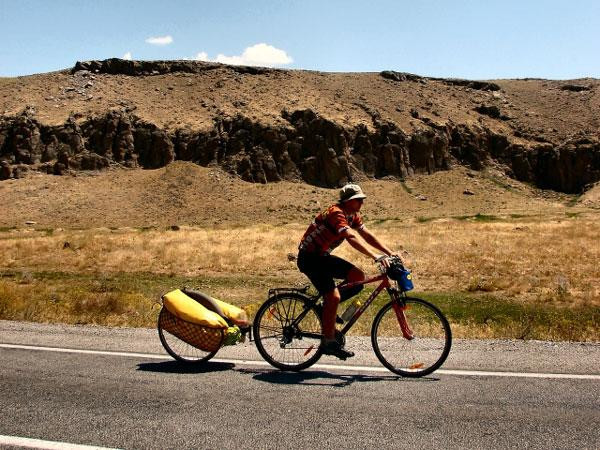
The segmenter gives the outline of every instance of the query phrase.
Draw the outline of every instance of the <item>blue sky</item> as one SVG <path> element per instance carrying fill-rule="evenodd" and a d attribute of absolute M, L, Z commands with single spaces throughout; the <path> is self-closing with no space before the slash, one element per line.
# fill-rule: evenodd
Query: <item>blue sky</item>
<path fill-rule="evenodd" d="M 547 1 L 535 0 L 425 1 L 281 0 L 172 1 L 54 0 L 0 0 L 0 76 L 14 76 L 51 71 L 71 67 L 78 60 L 130 57 L 134 59 L 199 59 L 335 72 L 374 72 L 384 70 L 404 71 L 429 76 L 484 79 L 535 77 L 554 79 L 589 77 L 600 78 L 600 4 L 597 0 Z"/>

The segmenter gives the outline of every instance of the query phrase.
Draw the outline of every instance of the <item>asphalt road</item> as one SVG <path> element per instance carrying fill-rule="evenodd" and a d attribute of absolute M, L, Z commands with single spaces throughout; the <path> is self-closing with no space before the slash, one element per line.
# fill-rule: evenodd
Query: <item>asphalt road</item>
<path fill-rule="evenodd" d="M 0 435 L 80 444 L 124 448 L 510 448 L 600 448 L 600 344 L 557 344 L 542 342 L 487 341 L 457 341 L 444 369 L 500 371 L 509 376 L 442 372 L 417 380 L 399 378 L 390 373 L 352 367 L 358 365 L 381 367 L 363 339 L 350 340 L 349 346 L 358 353 L 356 359 L 336 368 L 315 368 L 299 373 L 282 373 L 263 365 L 251 343 L 224 349 L 216 358 L 239 361 L 211 362 L 202 370 L 186 368 L 164 356 L 155 331 L 111 328 L 54 326 L 0 321 L 0 390 Z M 14 345 L 118 351 L 107 354 L 48 351 L 31 347 L 18 348 Z M 546 377 L 547 373 L 592 374 L 588 379 Z M 328 357 L 321 362 L 337 365 L 337 360 Z M 523 372 L 540 374 L 538 379 L 524 376 Z"/>

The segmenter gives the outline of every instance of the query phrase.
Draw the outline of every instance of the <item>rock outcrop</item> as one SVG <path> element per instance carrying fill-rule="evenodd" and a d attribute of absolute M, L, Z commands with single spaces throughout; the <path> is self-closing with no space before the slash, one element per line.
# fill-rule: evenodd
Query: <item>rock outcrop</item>
<path fill-rule="evenodd" d="M 350 95 L 344 102 L 337 100 L 352 89 L 346 80 L 319 90 L 326 74 L 300 74 L 303 79 L 311 78 L 313 85 L 298 83 L 298 76 L 283 70 L 192 61 L 133 61 L 111 59 L 103 61 L 78 62 L 72 70 L 68 86 L 58 85 L 60 99 L 50 94 L 17 114 L 0 116 L 0 179 L 22 176 L 31 169 L 58 175 L 81 170 L 102 170 L 112 166 L 150 169 L 162 167 L 175 160 L 192 161 L 202 166 L 217 165 L 249 182 L 265 183 L 282 180 L 301 180 L 319 186 L 334 187 L 351 180 L 392 176 L 403 179 L 417 173 L 431 173 L 460 164 L 478 170 L 491 165 L 501 168 L 510 176 L 542 187 L 570 193 L 579 192 L 600 179 L 600 143 L 596 117 L 592 115 L 576 129 L 557 132 L 565 120 L 561 118 L 550 125 L 534 110 L 516 108 L 507 98 L 506 84 L 471 80 L 430 78 L 402 72 L 387 71 L 371 75 L 369 83 L 380 83 L 371 96 L 384 92 L 377 103 L 363 94 Z M 146 89 L 143 95 L 155 95 L 148 103 L 170 97 L 150 83 L 167 79 L 167 91 L 172 90 L 171 80 L 179 80 L 177 94 L 185 93 L 196 98 L 185 105 L 204 119 L 201 132 L 173 120 L 173 126 L 157 125 L 150 114 L 135 116 L 136 106 L 123 100 L 131 89 Z M 560 82 L 540 87 L 543 96 L 562 99 L 562 103 L 547 104 L 593 105 L 598 85 L 594 80 L 579 80 L 575 83 Z M 300 100 L 291 97 L 273 106 L 263 115 L 268 121 L 257 119 L 270 88 L 276 98 L 282 91 L 305 88 L 310 92 L 309 107 L 292 107 Z M 60 109 L 70 104 L 77 104 L 79 109 L 60 125 L 41 122 L 35 109 L 46 106 L 45 118 L 49 116 L 47 102 Z M 113 102 L 93 114 L 85 107 L 102 96 L 112 95 Z M 358 110 L 361 120 L 339 120 L 347 110 Z M 12 94 L 19 94 L 25 85 L 19 80 L 12 83 Z M 162 101 L 161 108 L 168 116 L 174 104 Z M 141 77 L 129 85 L 129 91 L 122 91 L 128 77 Z M 243 94 L 235 94 L 237 85 L 247 86 Z M 520 84 L 520 90 L 509 98 L 519 100 L 523 88 Z M 390 97 L 396 102 L 391 109 L 403 112 L 390 114 Z M 403 103 L 412 92 L 414 101 Z M 154 76 L 177 73 L 171 78 Z M 436 103 L 432 101 L 436 95 L 444 97 Z M 280 86 L 290 80 L 287 89 Z M 228 89 L 222 88 L 228 79 Z M 321 101 L 320 95 L 330 96 Z"/>
<path fill-rule="evenodd" d="M 159 75 L 173 73 L 201 73 L 205 71 L 214 70 L 225 66 L 219 63 L 186 60 L 176 61 L 139 61 L 127 60 L 115 58 L 99 61 L 96 60 L 90 61 L 77 62 L 71 72 L 87 71 L 95 73 L 116 75 L 119 74 L 133 76 L 138 76 Z M 238 73 L 243 74 L 259 75 L 271 72 L 281 72 L 281 70 L 269 68 L 252 66 L 226 66 L 231 70 Z"/>
<path fill-rule="evenodd" d="M 512 144 L 508 138 L 481 127 L 451 124 L 444 127 L 435 126 L 408 135 L 391 123 L 374 121 L 374 132 L 363 125 L 348 130 L 308 109 L 281 113 L 290 126 L 277 128 L 264 126 L 241 115 L 231 118 L 224 117 L 215 121 L 213 130 L 193 133 L 188 130 L 165 131 L 127 112 L 115 111 L 78 123 L 73 117 L 61 126 L 44 126 L 26 112 L 17 117 L 3 118 L 0 122 L 0 178 L 21 177 L 27 167 L 59 175 L 71 170 L 101 170 L 113 165 L 125 167 L 159 168 L 175 160 L 191 161 L 203 166 L 218 165 L 250 182 L 264 183 L 282 180 L 301 180 L 315 185 L 332 187 L 363 178 L 392 176 L 404 178 L 416 173 L 429 173 L 450 168 L 454 164 L 462 164 L 478 170 L 493 164 L 503 166 L 508 174 L 522 181 L 532 182 L 541 187 L 567 192 L 580 192 L 586 185 L 600 180 L 600 142 L 586 137 L 566 141 L 558 147 L 545 142 L 529 147 Z"/>

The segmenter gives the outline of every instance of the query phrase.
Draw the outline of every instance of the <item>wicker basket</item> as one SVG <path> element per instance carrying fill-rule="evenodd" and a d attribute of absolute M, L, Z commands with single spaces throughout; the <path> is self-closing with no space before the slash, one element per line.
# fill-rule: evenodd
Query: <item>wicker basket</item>
<path fill-rule="evenodd" d="M 218 328 L 211 328 L 185 321 L 170 313 L 164 306 L 160 312 L 159 321 L 159 326 L 164 330 L 170 333 L 190 345 L 204 351 L 212 352 L 217 350 L 223 345 L 224 334 L 222 329 Z"/>

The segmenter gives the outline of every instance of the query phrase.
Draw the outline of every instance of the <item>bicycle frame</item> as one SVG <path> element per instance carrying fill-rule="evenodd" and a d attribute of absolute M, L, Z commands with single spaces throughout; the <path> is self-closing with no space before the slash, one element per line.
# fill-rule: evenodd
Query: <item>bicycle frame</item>
<path fill-rule="evenodd" d="M 392 286 L 389 279 L 386 274 L 380 274 L 380 275 L 356 282 L 346 283 L 340 283 L 336 288 L 351 288 L 356 286 L 374 283 L 378 281 L 382 281 L 371 294 L 367 300 L 354 314 L 342 329 L 341 331 L 344 335 L 351 329 L 354 324 L 380 293 L 383 289 L 387 289 L 393 299 L 393 296 L 391 292 Z"/>
<path fill-rule="evenodd" d="M 395 293 L 392 291 L 393 287 L 388 276 L 384 273 L 367 279 L 354 282 L 342 282 L 335 287 L 339 288 L 351 288 L 356 286 L 369 284 L 382 281 L 375 289 L 364 304 L 356 311 L 352 317 L 342 329 L 341 333 L 345 335 L 352 327 L 364 312 L 381 292 L 383 289 L 387 289 L 392 299 L 396 299 Z M 394 309 L 396 313 L 404 335 L 408 340 L 413 338 L 409 335 L 403 330 L 411 330 L 406 323 L 406 319 L 403 313 L 403 304 L 398 306 L 394 305 Z M 289 325 L 295 326 L 302 321 L 308 312 L 312 309 L 313 304 L 306 306 L 304 311 Z M 322 336 L 314 333 L 302 332 L 301 335 L 314 338 Z M 319 295 L 313 298 L 315 303 L 321 296 Z"/>

